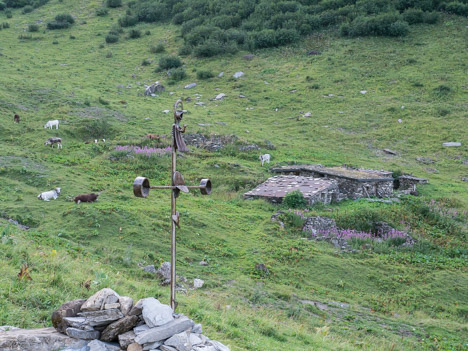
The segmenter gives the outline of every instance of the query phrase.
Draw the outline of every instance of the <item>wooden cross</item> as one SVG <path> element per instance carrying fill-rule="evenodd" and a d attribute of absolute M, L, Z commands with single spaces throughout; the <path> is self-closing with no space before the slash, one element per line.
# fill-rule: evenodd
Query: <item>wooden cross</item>
<path fill-rule="evenodd" d="M 171 226 L 172 230 L 171 241 L 171 278 L 170 282 L 171 288 L 171 308 L 175 311 L 177 304 L 175 299 L 176 279 L 176 227 L 179 227 L 179 213 L 176 209 L 176 200 L 180 193 L 180 191 L 188 193 L 190 189 L 200 189 L 202 195 L 209 195 L 211 192 L 211 181 L 208 179 L 202 179 L 199 186 L 186 186 L 184 178 L 180 172 L 176 171 L 176 163 L 177 151 L 181 152 L 185 152 L 189 151 L 185 144 L 181 134 L 185 132 L 186 126 L 180 127 L 180 123 L 183 117 L 183 103 L 179 99 L 174 106 L 174 123 L 172 127 L 172 163 L 171 176 L 172 182 L 170 186 L 150 186 L 148 178 L 142 177 L 137 177 L 134 182 L 133 187 L 134 195 L 138 197 L 147 197 L 149 193 L 150 189 L 171 189 Z M 176 109 L 180 104 L 181 110 Z"/>

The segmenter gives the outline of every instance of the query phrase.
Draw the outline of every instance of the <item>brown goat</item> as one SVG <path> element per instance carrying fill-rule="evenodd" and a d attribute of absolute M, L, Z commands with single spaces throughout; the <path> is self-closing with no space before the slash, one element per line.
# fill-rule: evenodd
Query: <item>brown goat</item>
<path fill-rule="evenodd" d="M 97 201 L 99 194 L 92 193 L 90 194 L 85 194 L 77 195 L 74 199 L 75 203 L 79 204 L 81 202 L 93 202 Z"/>
<path fill-rule="evenodd" d="M 20 121 L 20 116 L 17 114 L 15 114 L 14 117 L 14 121 L 15 123 L 19 123 Z"/>
<path fill-rule="evenodd" d="M 160 139 L 160 136 L 156 134 L 148 134 L 144 136 L 147 138 L 153 140 Z"/>

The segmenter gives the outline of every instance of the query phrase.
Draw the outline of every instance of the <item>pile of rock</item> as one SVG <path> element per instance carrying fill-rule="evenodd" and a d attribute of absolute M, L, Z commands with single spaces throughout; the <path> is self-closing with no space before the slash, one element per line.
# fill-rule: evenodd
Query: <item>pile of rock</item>
<path fill-rule="evenodd" d="M 170 306 L 161 303 L 153 297 L 141 299 L 134 305 L 132 298 L 118 295 L 113 289 L 106 288 L 99 291 L 87 300 L 76 300 L 65 303 L 52 314 L 52 324 L 58 331 L 76 339 L 87 340 L 86 344 L 79 349 L 66 348 L 66 351 L 76 350 L 83 351 L 118 351 L 122 350 L 133 351 L 151 350 L 156 351 L 229 351 L 228 347 L 216 341 L 211 340 L 203 335 L 201 325 L 194 322 L 182 314 L 174 313 Z"/>
<path fill-rule="evenodd" d="M 145 86 L 145 90 L 144 95 L 147 96 L 156 96 L 156 93 L 161 93 L 165 91 L 165 87 L 157 81 L 153 84 L 149 86 Z"/>

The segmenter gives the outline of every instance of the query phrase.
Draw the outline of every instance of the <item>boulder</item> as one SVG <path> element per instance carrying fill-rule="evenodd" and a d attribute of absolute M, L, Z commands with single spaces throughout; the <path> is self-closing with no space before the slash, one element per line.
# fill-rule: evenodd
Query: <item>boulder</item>
<path fill-rule="evenodd" d="M 201 279 L 194 279 L 193 286 L 194 289 L 202 288 L 204 284 L 204 281 Z"/>
<path fill-rule="evenodd" d="M 237 72 L 232 76 L 237 79 L 243 76 L 244 74 L 244 72 L 240 71 L 241 72 Z"/>
<path fill-rule="evenodd" d="M 155 83 L 149 86 L 146 86 L 145 92 L 144 95 L 147 96 L 153 96 L 156 92 L 159 93 L 165 91 L 165 87 L 161 84 L 159 82 L 155 82 Z"/>
<path fill-rule="evenodd" d="M 152 343 L 148 343 L 143 345 L 143 350 L 145 351 L 150 350 L 154 350 L 161 346 L 162 344 L 162 342 L 156 342 Z"/>
<path fill-rule="evenodd" d="M 254 57 L 255 59 L 255 55 L 251 54 L 246 54 L 248 55 L 244 55 L 243 58 L 244 59 L 249 61 L 253 59 Z"/>
<path fill-rule="evenodd" d="M 120 310 L 116 309 L 111 309 L 107 310 L 95 311 L 87 312 L 83 312 L 79 313 L 79 317 L 86 317 L 86 324 L 93 327 L 96 326 L 106 326 L 111 323 L 115 321 L 124 317 Z"/>
<path fill-rule="evenodd" d="M 144 299 L 140 299 L 131 309 L 128 313 L 128 315 L 140 315 L 142 312 L 142 304 Z"/>
<path fill-rule="evenodd" d="M 448 147 L 458 147 L 462 145 L 460 142 L 445 142 L 444 141 L 443 146 Z"/>
<path fill-rule="evenodd" d="M 165 324 L 173 320 L 173 311 L 171 307 L 167 305 L 162 304 L 156 299 L 151 297 L 143 300 L 143 310 L 142 312 L 145 323 L 151 328 L 157 327 Z"/>
<path fill-rule="evenodd" d="M 220 72 L 218 75 L 218 78 L 220 78 L 224 76 L 224 72 Z"/>
<path fill-rule="evenodd" d="M 210 339 L 207 343 L 207 345 L 211 345 L 214 346 L 217 351 L 230 351 L 229 347 L 228 347 L 221 343 L 217 341 L 211 340 Z"/>
<path fill-rule="evenodd" d="M 90 351 L 121 351 L 120 346 L 116 345 L 117 344 L 108 343 L 97 340 L 93 340 L 88 344 L 89 350 Z"/>
<path fill-rule="evenodd" d="M 106 303 L 113 303 L 118 301 L 118 294 L 113 290 L 109 288 L 104 288 L 93 295 L 84 302 L 81 307 L 81 312 L 97 311 L 103 309 Z M 112 296 L 115 297 L 116 298 L 112 298 Z"/>
<path fill-rule="evenodd" d="M 70 327 L 66 329 L 66 334 L 71 337 L 73 338 L 85 340 L 90 340 L 99 339 L 100 335 L 100 332 L 93 329 L 94 328 L 89 328 L 88 330 L 84 330 Z"/>
<path fill-rule="evenodd" d="M 65 333 L 67 325 L 63 323 L 63 317 L 75 317 L 80 310 L 83 304 L 86 300 L 79 299 L 79 300 L 70 301 L 60 306 L 57 310 L 52 313 L 52 323 L 54 327 L 60 332 Z"/>
<path fill-rule="evenodd" d="M 191 333 L 189 337 L 190 339 L 190 343 L 193 345 L 191 346 L 196 345 L 202 344 L 204 343 L 202 339 L 196 334 L 195 333 Z"/>
<path fill-rule="evenodd" d="M 105 341 L 112 341 L 116 340 L 119 334 L 125 333 L 131 330 L 135 327 L 138 322 L 139 317 L 135 316 L 127 316 L 114 322 L 107 326 L 107 328 L 102 332 L 100 340 Z"/>
<path fill-rule="evenodd" d="M 40 329 L 20 329 L 2 332 L 0 334 L 0 350 L 5 351 L 40 351 L 61 350 L 68 347 L 78 349 L 86 345 L 86 341 L 72 338 L 64 334 L 60 333 L 53 328 L 44 328 Z"/>
<path fill-rule="evenodd" d="M 143 270 L 150 273 L 154 273 L 152 274 L 156 273 L 156 269 L 154 265 L 148 265 L 144 267 L 143 266 Z"/>
<path fill-rule="evenodd" d="M 176 348 L 179 351 L 190 351 L 192 347 L 192 345 L 190 341 L 190 332 L 183 332 L 174 335 L 167 340 L 165 341 L 164 345 L 172 346 Z"/>
<path fill-rule="evenodd" d="M 138 326 L 133 329 L 134 333 L 137 335 L 143 332 L 148 330 L 149 329 L 151 328 L 148 325 L 144 324 Z"/>
<path fill-rule="evenodd" d="M 156 275 L 162 280 L 162 284 L 165 285 L 165 284 L 169 284 L 171 279 L 171 264 L 168 262 L 163 262 L 160 267 L 156 272 Z"/>
<path fill-rule="evenodd" d="M 128 332 L 118 335 L 118 340 L 120 345 L 122 349 L 127 349 L 127 347 L 131 344 L 135 342 L 135 340 L 136 334 L 132 331 L 128 331 Z"/>
<path fill-rule="evenodd" d="M 191 89 L 197 86 L 197 83 L 191 83 L 187 85 L 183 88 L 187 89 Z"/>
<path fill-rule="evenodd" d="M 63 320 L 62 325 L 66 327 L 65 328 L 71 327 L 84 330 L 88 328 L 89 326 L 86 321 L 86 318 L 82 317 L 64 317 Z"/>
<path fill-rule="evenodd" d="M 120 308 L 123 315 L 127 315 L 130 311 L 132 309 L 133 303 L 133 299 L 129 297 L 124 296 L 120 296 L 119 298 Z"/>
<path fill-rule="evenodd" d="M 215 98 L 215 100 L 222 100 L 225 96 L 226 98 L 226 94 L 222 93 L 218 94 Z"/>
<path fill-rule="evenodd" d="M 186 317 L 181 317 L 159 327 L 149 329 L 139 334 L 135 339 L 136 343 L 143 344 L 164 340 L 174 335 L 190 329 L 194 326 L 194 322 Z"/>
<path fill-rule="evenodd" d="M 120 309 L 120 303 L 111 303 L 109 304 L 105 304 L 104 307 L 105 310 L 110 309 Z"/>

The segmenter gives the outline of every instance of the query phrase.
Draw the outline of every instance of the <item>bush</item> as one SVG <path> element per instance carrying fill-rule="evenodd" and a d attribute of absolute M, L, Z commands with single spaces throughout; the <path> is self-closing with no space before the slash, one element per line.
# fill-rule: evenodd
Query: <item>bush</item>
<path fill-rule="evenodd" d="M 217 41 L 213 40 L 208 40 L 202 44 L 195 47 L 194 52 L 195 56 L 200 57 L 212 57 L 220 54 L 224 52 L 223 47 L 223 45 Z"/>
<path fill-rule="evenodd" d="M 445 9 L 447 12 L 455 14 L 464 16 L 468 16 L 468 4 L 463 3 L 456 1 L 457 2 L 452 2 L 446 5 L 445 4 Z"/>
<path fill-rule="evenodd" d="M 6 8 L 6 4 L 5 3 L 0 1 L 0 11 L 2 11 Z"/>
<path fill-rule="evenodd" d="M 182 66 L 182 62 L 181 61 L 178 57 L 174 56 L 165 56 L 160 59 L 158 64 L 160 69 L 163 70 L 181 67 Z"/>
<path fill-rule="evenodd" d="M 118 35 L 109 33 L 105 38 L 106 43 L 110 44 L 111 43 L 115 43 L 119 41 L 119 37 Z"/>
<path fill-rule="evenodd" d="M 114 133 L 113 129 L 107 119 L 92 119 L 86 121 L 84 125 L 81 129 L 81 134 L 85 135 L 87 139 L 90 137 L 94 139 L 98 139 L 107 138 L 111 137 Z"/>
<path fill-rule="evenodd" d="M 407 22 L 403 21 L 396 21 L 396 22 L 390 25 L 389 31 L 387 35 L 395 37 L 404 36 L 408 35 L 409 30 L 409 26 Z"/>
<path fill-rule="evenodd" d="M 106 3 L 108 7 L 113 8 L 121 7 L 122 5 L 122 0 L 107 0 Z"/>
<path fill-rule="evenodd" d="M 28 5 L 24 7 L 22 11 L 23 14 L 26 14 L 31 12 L 35 9 L 32 6 Z"/>
<path fill-rule="evenodd" d="M 298 32 L 294 29 L 281 29 L 276 32 L 276 41 L 277 45 L 284 45 L 296 42 L 300 39 L 300 36 Z"/>
<path fill-rule="evenodd" d="M 11 28 L 10 27 L 10 26 L 8 22 L 4 22 L 2 25 L 3 29 Z"/>
<path fill-rule="evenodd" d="M 206 70 L 201 70 L 197 72 L 197 78 L 201 80 L 209 79 L 214 77 L 215 76 L 213 72 Z"/>
<path fill-rule="evenodd" d="M 286 194 L 286 195 L 283 200 L 283 203 L 286 207 L 296 209 L 300 208 L 304 208 L 307 206 L 307 202 L 302 193 L 298 190 Z"/>
<path fill-rule="evenodd" d="M 354 37 L 361 36 L 369 36 L 373 35 L 378 36 L 402 36 L 407 34 L 409 30 L 408 23 L 400 20 L 400 15 L 390 13 L 371 17 L 358 17 L 351 23 L 342 25 L 340 29 L 342 35 Z"/>
<path fill-rule="evenodd" d="M 96 10 L 96 14 L 97 16 L 101 16 L 102 17 L 107 15 L 108 13 L 108 9 L 104 8 L 100 8 Z"/>
<path fill-rule="evenodd" d="M 191 54 L 193 50 L 193 47 L 189 45 L 183 45 L 179 50 L 178 54 L 182 56 L 187 56 Z"/>
<path fill-rule="evenodd" d="M 452 92 L 452 90 L 449 86 L 443 85 L 439 85 L 438 87 L 434 88 L 434 91 L 435 95 L 441 98 L 446 97 Z"/>
<path fill-rule="evenodd" d="M 152 62 L 146 59 L 144 59 L 141 64 L 143 66 L 149 66 L 151 63 Z"/>
<path fill-rule="evenodd" d="M 38 32 L 39 30 L 39 25 L 35 24 L 30 24 L 28 27 L 28 31 L 31 32 Z"/>
<path fill-rule="evenodd" d="M 252 36 L 255 48 L 265 48 L 277 46 L 276 32 L 273 30 L 269 29 L 265 29 L 261 31 L 254 33 L 253 36 Z"/>
<path fill-rule="evenodd" d="M 424 12 L 423 18 L 423 22 L 429 24 L 434 24 L 438 22 L 440 18 L 440 14 L 436 12 Z"/>
<path fill-rule="evenodd" d="M 174 68 L 169 70 L 167 74 L 169 80 L 174 82 L 183 80 L 183 79 L 187 78 L 186 70 L 181 67 L 178 68 Z"/>
<path fill-rule="evenodd" d="M 409 9 L 404 12 L 402 16 L 405 22 L 406 21 L 409 25 L 414 24 L 423 23 L 424 21 L 424 13 L 422 10 L 418 9 Z"/>
<path fill-rule="evenodd" d="M 136 39 L 141 37 L 141 31 L 136 29 L 131 29 L 129 32 L 128 38 L 131 39 Z"/>
<path fill-rule="evenodd" d="M 73 24 L 75 21 L 72 15 L 68 14 L 60 14 L 55 16 L 55 21 L 60 22 L 66 22 L 70 24 Z"/>
<path fill-rule="evenodd" d="M 60 14 L 55 17 L 54 21 L 52 21 L 47 24 L 47 28 L 50 30 L 61 29 L 65 29 L 70 27 L 75 21 L 73 17 L 69 14 Z"/>
<path fill-rule="evenodd" d="M 9 9 L 7 9 L 3 12 L 5 12 L 6 18 L 12 18 L 13 16 L 12 11 Z"/>
<path fill-rule="evenodd" d="M 162 43 L 158 43 L 157 45 L 151 47 L 150 50 L 151 53 L 161 53 L 165 52 L 165 48 L 163 44 Z"/>
<path fill-rule="evenodd" d="M 129 27 L 134 26 L 138 23 L 138 19 L 136 16 L 126 15 L 118 19 L 118 22 L 121 27 Z"/>

